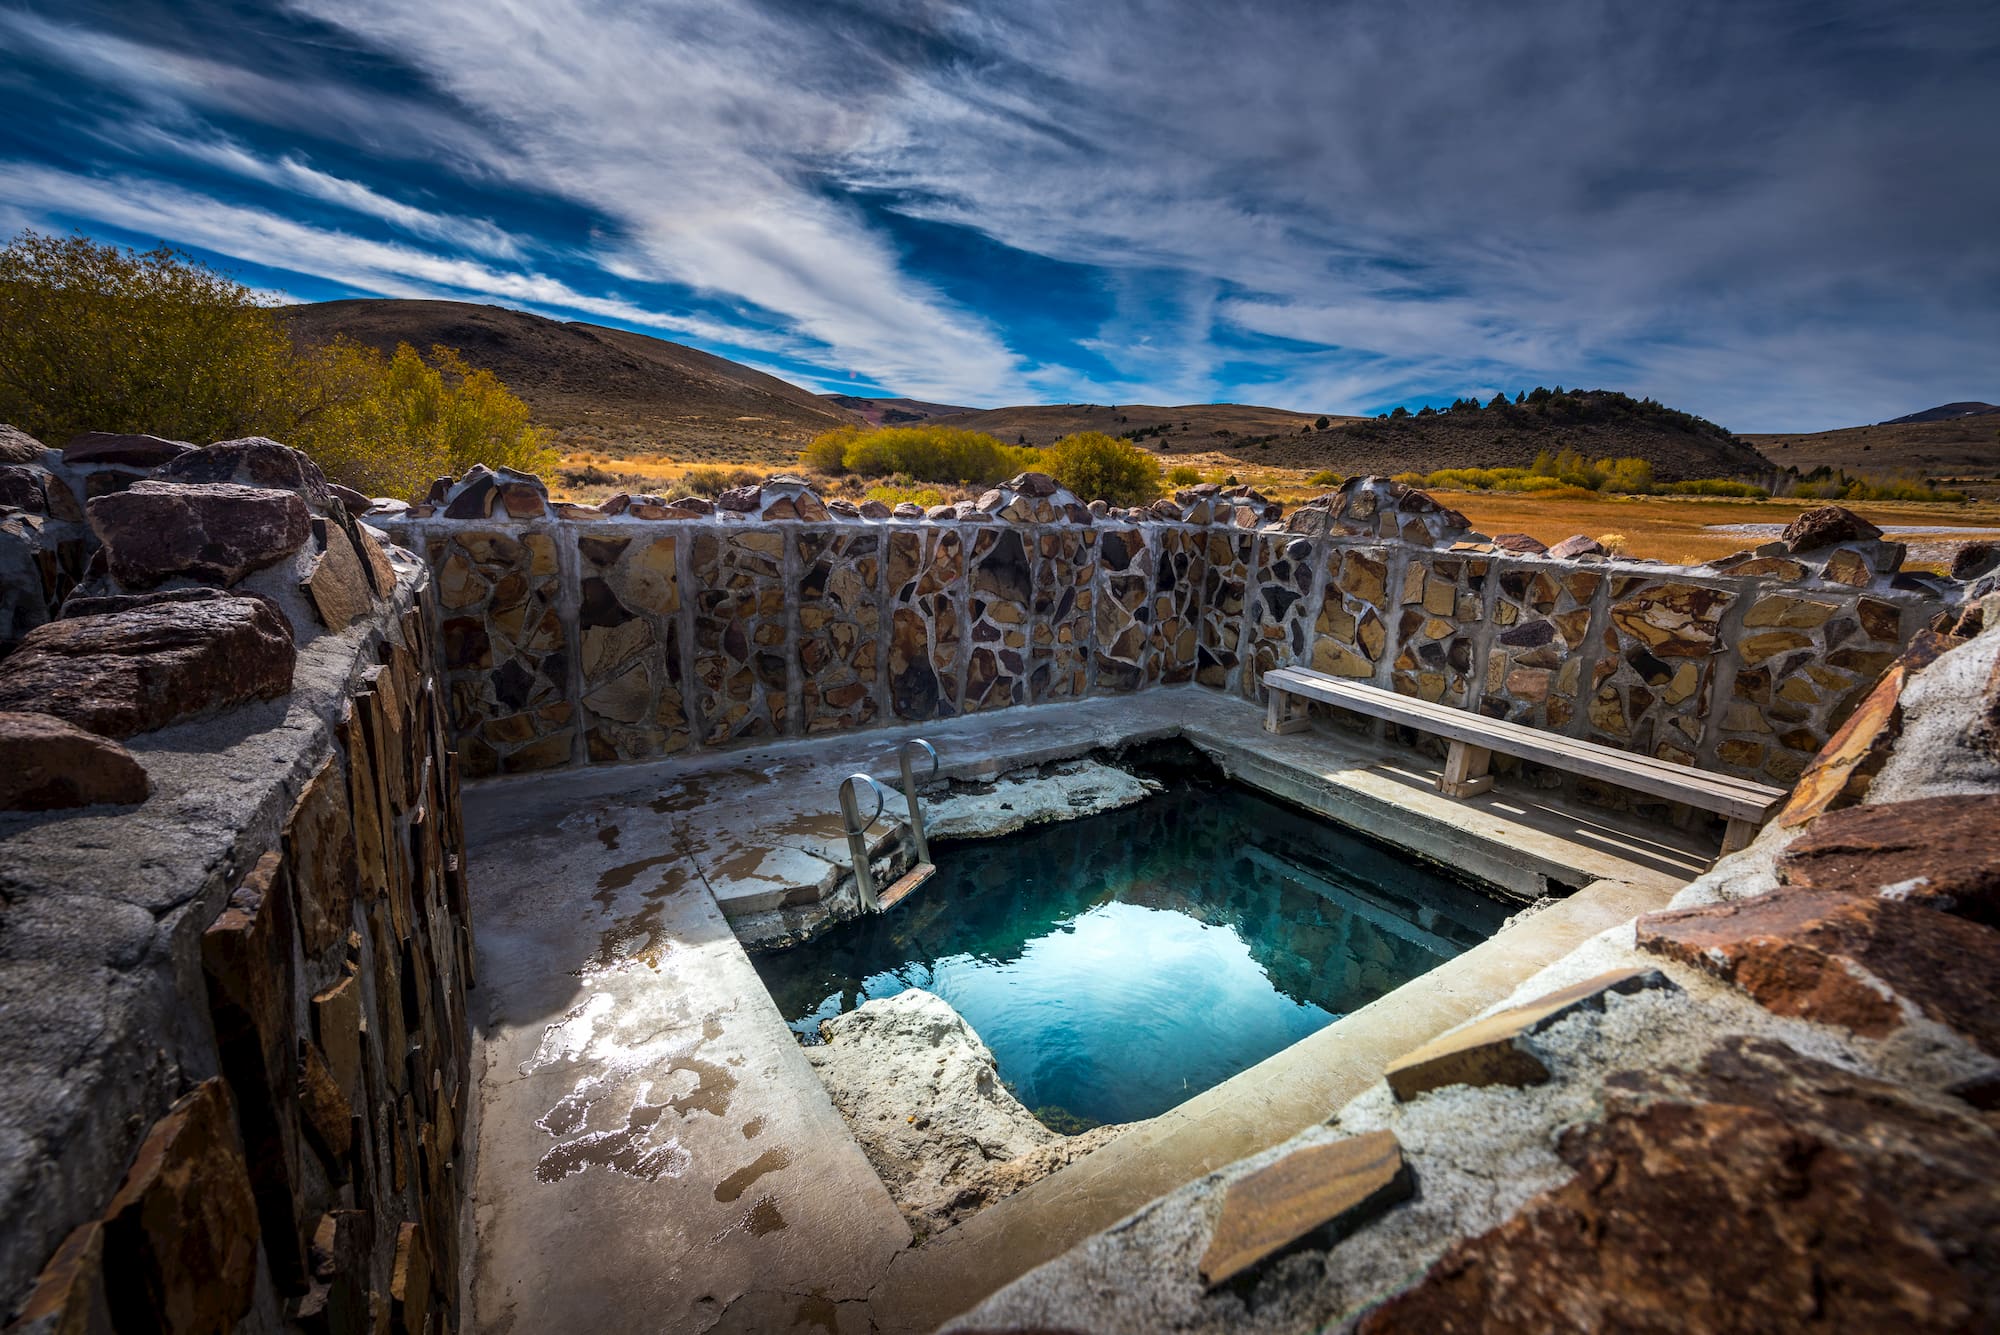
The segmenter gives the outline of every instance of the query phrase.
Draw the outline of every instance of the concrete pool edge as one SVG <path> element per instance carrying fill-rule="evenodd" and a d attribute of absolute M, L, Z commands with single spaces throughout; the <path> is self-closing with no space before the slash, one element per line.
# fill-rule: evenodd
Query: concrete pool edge
<path fill-rule="evenodd" d="M 1679 885 L 1601 880 L 1499 932 L 1493 937 L 1238 1075 L 1126 1133 L 1081 1161 L 1060 1170 L 914 1249 L 898 1254 L 868 1300 L 877 1328 L 886 1332 L 929 1332 L 1011 1281 L 1174 1189 L 1323 1121 L 1379 1079 L 1390 1061 L 1509 997 L 1527 979 L 1600 933 L 1667 904 Z"/>

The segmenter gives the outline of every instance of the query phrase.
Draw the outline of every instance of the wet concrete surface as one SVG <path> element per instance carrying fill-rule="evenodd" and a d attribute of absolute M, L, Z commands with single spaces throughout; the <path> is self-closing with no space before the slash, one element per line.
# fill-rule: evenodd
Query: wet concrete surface
<path fill-rule="evenodd" d="M 480 975 L 474 996 L 481 1058 L 478 1136 L 473 1179 L 474 1256 L 469 1283 L 473 1329 L 482 1332 L 868 1331 L 863 1300 L 910 1234 L 759 982 L 686 849 L 674 812 L 653 811 L 650 799 L 617 808 L 556 783 L 475 788 L 466 804 Z"/>
<path fill-rule="evenodd" d="M 474 1003 L 481 1063 L 468 1306 L 477 1332 L 927 1331 L 1066 1247 L 1200 1173 L 1284 1139 L 1378 1077 L 1385 1062 L 1506 995 L 1522 973 L 1608 923 L 1662 900 L 1714 856 L 1700 838 L 1508 787 L 1462 804 L 1428 790 L 1435 768 L 1421 757 L 1323 730 L 1273 739 L 1249 704 L 1191 687 L 683 758 L 479 783 L 464 796 L 479 968 Z M 835 788 L 853 770 L 892 776 L 898 742 L 915 734 L 936 742 L 948 776 L 975 777 L 1135 741 L 1185 735 L 1250 783 L 1416 848 L 1508 877 L 1517 895 L 1560 883 L 1613 882 L 1525 920 L 1444 968 L 1149 1124 L 1119 1156 L 1090 1156 L 919 1247 L 833 1106 L 731 930 L 769 905 L 820 895 L 846 877 Z"/>

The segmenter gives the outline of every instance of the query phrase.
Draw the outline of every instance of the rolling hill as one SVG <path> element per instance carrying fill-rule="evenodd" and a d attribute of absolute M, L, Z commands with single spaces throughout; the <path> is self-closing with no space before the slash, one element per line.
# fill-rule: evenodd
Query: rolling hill
<path fill-rule="evenodd" d="M 944 417 L 976 411 L 962 406 L 936 404 L 902 397 L 871 398 L 851 395 L 823 394 L 818 396 L 835 407 L 857 414 L 873 426 L 903 426 Z"/>
<path fill-rule="evenodd" d="M 2000 407 L 1973 401 L 1943 405 L 1878 424 L 1815 432 L 1747 436 L 1772 461 L 1807 473 L 1821 465 L 1855 474 L 1908 475 L 1959 480 L 2000 479 Z"/>
<path fill-rule="evenodd" d="M 457 348 L 473 366 L 490 370 L 530 405 L 538 422 L 555 430 L 557 447 L 569 454 L 595 449 L 616 456 L 664 453 L 676 458 L 761 461 L 795 453 L 820 432 L 856 422 L 856 415 L 784 380 L 702 351 L 641 334 L 583 323 L 563 322 L 495 306 L 440 301 L 359 299 L 285 308 L 296 338 L 325 342 L 338 335 L 387 350 L 404 341 L 426 352 L 435 343 Z"/>
<path fill-rule="evenodd" d="M 1293 436 L 1312 429 L 1319 415 L 1250 405 L 1224 404 L 1164 406 L 1140 404 L 1064 404 L 1015 406 L 986 410 L 973 410 L 933 419 L 940 425 L 984 431 L 1008 443 L 1046 446 L 1063 435 L 1089 430 L 1136 437 L 1143 444 L 1167 454 L 1215 452 L 1234 454 L 1253 447 L 1249 442 L 1275 436 Z M 1353 418 L 1334 418 L 1329 421 L 1358 421 Z"/>

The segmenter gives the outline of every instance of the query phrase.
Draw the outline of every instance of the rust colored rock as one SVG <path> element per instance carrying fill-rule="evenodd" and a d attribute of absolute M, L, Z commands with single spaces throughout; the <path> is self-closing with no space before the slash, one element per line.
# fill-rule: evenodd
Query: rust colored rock
<path fill-rule="evenodd" d="M 287 867 L 277 852 L 266 852 L 244 877 L 216 921 L 205 930 L 200 941 L 203 976 L 223 1074 L 234 1094 L 249 1155 L 251 1188 L 270 1266 L 281 1289 L 299 1293 L 304 1287 L 296 1062 L 297 1035 L 293 1011 L 296 971 L 295 893 Z"/>
<path fill-rule="evenodd" d="M 1606 549 L 1594 539 L 1585 534 L 1577 534 L 1547 549 L 1547 554 L 1556 559 L 1569 560 L 1588 555 L 1606 556 Z"/>
<path fill-rule="evenodd" d="M 296 655 L 289 626 L 274 605 L 261 598 L 218 593 L 208 598 L 150 601 L 129 609 L 59 620 L 34 629 L 0 666 L 0 709 L 50 713 L 102 736 L 123 738 L 260 699 L 289 694 Z"/>
<path fill-rule="evenodd" d="M 1782 882 L 1820 890 L 1882 896 L 1945 911 L 2000 928 L 2000 794 L 1943 797 L 1850 808 L 1824 815 L 1779 858 L 1778 873 Z"/>
<path fill-rule="evenodd" d="M 84 432 L 73 438 L 63 447 L 62 456 L 65 463 L 71 465 L 107 464 L 149 469 L 164 465 L 196 448 L 190 443 L 143 434 L 128 434 L 101 432 Z"/>
<path fill-rule="evenodd" d="M 282 840 L 296 890 L 300 930 L 308 956 L 316 955 L 344 940 L 351 929 L 352 906 L 358 882 L 358 864 L 346 784 L 336 756 L 328 756 L 303 790 L 284 827 Z"/>
<path fill-rule="evenodd" d="M 311 514 L 299 496 L 289 491 L 224 483 L 179 485 L 143 480 L 121 492 L 92 499 L 87 505 L 90 525 L 104 543 L 109 572 L 122 586 L 145 590 L 177 576 L 230 586 L 253 571 L 275 564 L 300 549 L 311 532 Z"/>
<path fill-rule="evenodd" d="M 1379 1130 L 1293 1151 L 1275 1162 L 1231 1183 L 1199 1268 L 1202 1282 L 1212 1288 L 1225 1283 L 1270 1257 L 1316 1237 L 1329 1244 L 1413 1193 L 1414 1181 L 1394 1134 Z"/>
<path fill-rule="evenodd" d="M 44 713 L 0 712 L 0 811 L 48 810 L 106 804 L 143 803 L 151 790 L 146 771 L 123 746 Z"/>
<path fill-rule="evenodd" d="M 115 1325 L 120 1331 L 216 1332 L 233 1330 L 249 1309 L 256 1285 L 258 1223 L 245 1163 L 232 1120 L 230 1092 L 222 1079 L 215 1077 L 198 1085 L 151 1128 L 105 1214 L 103 1266 Z"/>
<path fill-rule="evenodd" d="M 6 1328 L 8 1335 L 113 1335 L 112 1315 L 102 1270 L 104 1229 L 100 1221 L 93 1220 L 72 1230 L 43 1268 L 14 1322 Z"/>
<path fill-rule="evenodd" d="M 1899 699 L 1907 670 L 1897 664 L 1884 677 L 1808 764 L 1776 821 L 1784 828 L 1803 824 L 1829 810 L 1859 802 L 1886 761 L 1903 725 Z"/>
<path fill-rule="evenodd" d="M 1950 572 L 1952 578 L 1960 580 L 1971 580 L 2000 569 L 2000 544 L 1988 542 L 1967 543 L 1955 553 Z"/>
<path fill-rule="evenodd" d="M 161 481 L 188 483 L 232 483 L 252 487 L 294 491 L 316 511 L 324 514 L 336 503 L 321 469 L 304 453 L 267 438 L 252 437 L 217 443 L 178 455 L 156 474 Z"/>
<path fill-rule="evenodd" d="M 1787 887 L 1733 903 L 1647 914 L 1635 924 L 1639 948 L 1681 962 L 1730 982 L 1774 1013 L 1843 1026 L 1868 1037 L 1881 1037 L 1905 1023 L 1898 997 L 1987 1052 L 2000 1057 L 2000 934 L 1995 929 L 1896 900 Z"/>
<path fill-rule="evenodd" d="M 1549 548 L 1538 540 L 1529 535 L 1521 533 L 1499 534 L 1490 540 L 1493 545 L 1506 552 L 1517 554 L 1540 555 L 1548 552 Z"/>
<path fill-rule="evenodd" d="M 348 1176 L 347 1157 L 352 1145 L 352 1108 L 326 1058 L 316 1044 L 306 1043 L 298 1074 L 300 1099 L 304 1128 L 333 1181 L 344 1182 Z"/>
<path fill-rule="evenodd" d="M 355 489 L 336 483 L 328 482 L 328 489 L 333 498 L 351 517 L 359 517 L 369 512 L 374 507 L 372 499 Z"/>
<path fill-rule="evenodd" d="M 2000 1323 L 2000 1293 L 1983 1270 L 2000 1246 L 2000 1199 L 1989 1188 L 1997 1138 L 1973 1118 L 1944 1115 L 1885 1086 L 1767 1045 L 1777 1056 L 1728 1047 L 1690 1084 L 1697 1101 L 1615 1099 L 1607 1120 L 1566 1131 L 1557 1152 L 1577 1174 L 1484 1234 L 1456 1243 L 1411 1287 L 1368 1313 L 1358 1326 L 1366 1335 L 1598 1331 L 1699 1332 L 1971 1332 Z"/>
<path fill-rule="evenodd" d="M 723 511 L 755 514 L 761 505 L 762 488 L 761 483 L 723 490 L 714 499 L 716 509 Z"/>
<path fill-rule="evenodd" d="M 1845 542 L 1872 541 L 1882 537 L 1882 530 L 1853 512 L 1837 505 L 1829 505 L 1802 512 L 1786 527 L 1781 536 L 1793 552 L 1811 551 Z"/>

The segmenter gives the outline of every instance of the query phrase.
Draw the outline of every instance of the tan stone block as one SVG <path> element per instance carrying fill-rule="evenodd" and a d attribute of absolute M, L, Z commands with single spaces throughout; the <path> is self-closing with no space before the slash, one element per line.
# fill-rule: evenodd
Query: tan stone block
<path fill-rule="evenodd" d="M 1356 618 L 1347 609 L 1336 593 L 1326 602 L 1316 623 L 1316 628 L 1321 635 L 1330 635 L 1343 641 L 1352 642 L 1356 631 Z"/>
<path fill-rule="evenodd" d="M 1503 627 L 1514 625 L 1519 618 L 1519 610 L 1516 605 L 1504 599 L 1496 603 L 1494 618 L 1496 625 Z"/>
<path fill-rule="evenodd" d="M 325 522 L 326 548 L 316 557 L 301 587 L 312 603 L 323 625 L 336 634 L 373 609 L 374 595 L 365 566 L 343 526 L 334 522 Z"/>
<path fill-rule="evenodd" d="M 1741 700 L 1730 702 L 1725 708 L 1722 725 L 1725 730 L 1733 732 L 1771 733 L 1773 729 L 1762 713 L 1753 705 Z"/>
<path fill-rule="evenodd" d="M 1604 688 L 1594 696 L 1589 707 L 1589 716 L 1593 727 L 1610 736 L 1622 738 L 1629 736 L 1629 727 L 1625 716 L 1623 699 L 1614 688 Z"/>
<path fill-rule="evenodd" d="M 1313 1233 L 1345 1234 L 1414 1192 L 1414 1182 L 1393 1133 L 1380 1130 L 1293 1151 L 1273 1163 L 1230 1184 L 1198 1271 L 1203 1283 L 1213 1289 Z"/>
<path fill-rule="evenodd" d="M 1820 695 L 1813 682 L 1806 675 L 1794 675 L 1787 678 L 1779 688 L 1778 694 L 1780 698 L 1797 703 L 1811 705 L 1819 703 Z"/>
<path fill-rule="evenodd" d="M 1811 647 L 1811 638 L 1797 631 L 1790 630 L 1767 631 L 1744 638 L 1738 648 L 1741 662 L 1746 666 L 1755 666 L 1777 655 Z"/>
<path fill-rule="evenodd" d="M 1363 614 L 1357 625 L 1357 635 L 1361 648 L 1370 660 L 1380 661 L 1386 645 L 1386 626 L 1372 610 Z"/>
<path fill-rule="evenodd" d="M 1579 658 L 1571 658 L 1564 662 L 1558 672 L 1556 680 L 1556 689 L 1559 694 L 1573 698 L 1579 690 L 1583 661 Z"/>
<path fill-rule="evenodd" d="M 1433 577 L 1424 591 L 1423 602 L 1424 609 L 1435 616 L 1448 617 L 1455 613 L 1458 601 L 1457 591 L 1452 583 Z"/>
<path fill-rule="evenodd" d="M 1413 561 L 1405 567 L 1400 597 L 1400 602 L 1404 605 L 1418 604 L 1424 601 L 1429 580 L 1427 567 L 1421 562 Z"/>
<path fill-rule="evenodd" d="M 309 781 L 288 819 L 283 833 L 283 845 L 298 899 L 299 925 L 307 956 L 315 956 L 346 939 L 351 926 L 352 906 L 360 879 L 346 782 L 336 756 L 329 755 Z"/>
<path fill-rule="evenodd" d="M 1725 764 L 1752 771 L 1756 770 L 1764 759 L 1765 747 L 1755 742 L 1743 739 L 1731 738 L 1721 742 L 1718 748 L 1718 758 Z"/>
<path fill-rule="evenodd" d="M 529 573 L 538 577 L 554 576 L 560 572 L 553 539 L 547 533 L 533 532 L 521 537 L 521 544 L 527 551 L 529 558 Z"/>
<path fill-rule="evenodd" d="M 1386 587 L 1386 565 L 1357 551 L 1350 551 L 1343 557 L 1340 574 L 1337 584 L 1341 592 L 1377 607 L 1383 603 Z"/>
<path fill-rule="evenodd" d="M 1820 627 L 1841 608 L 1838 604 L 1821 600 L 1781 595 L 1771 595 L 1759 599 L 1750 609 L 1744 620 L 1745 627 L 1780 627 L 1800 629 L 1810 629 Z"/>
<path fill-rule="evenodd" d="M 1690 697 L 1698 687 L 1699 673 L 1694 663 L 1688 662 L 1680 665 L 1661 692 L 1661 697 L 1668 705 L 1678 705 Z"/>
<path fill-rule="evenodd" d="M 1628 995 L 1645 989 L 1672 987 L 1662 972 L 1653 968 L 1630 968 L 1602 974 L 1455 1029 L 1391 1062 L 1384 1075 L 1398 1101 L 1407 1101 L 1433 1090 L 1452 1085 L 1484 1086 L 1541 1084 L 1549 1080 L 1549 1069 L 1523 1040 L 1584 1009 L 1603 1011 L 1606 998 L 1613 993 Z"/>
<path fill-rule="evenodd" d="M 1313 666 L 1316 670 L 1337 676 L 1351 678 L 1368 678 L 1374 675 L 1374 664 L 1329 640 L 1322 639 L 1315 644 L 1313 652 Z"/>
<path fill-rule="evenodd" d="M 1823 573 L 1826 579 L 1855 587 L 1867 587 L 1873 580 L 1873 574 L 1864 558 L 1857 551 L 1843 548 L 1836 551 L 1827 559 Z"/>

